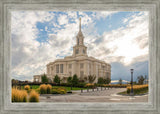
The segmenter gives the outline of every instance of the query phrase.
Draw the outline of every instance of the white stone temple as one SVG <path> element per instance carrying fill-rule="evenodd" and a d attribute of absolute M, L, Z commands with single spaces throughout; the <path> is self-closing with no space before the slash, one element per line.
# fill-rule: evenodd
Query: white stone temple
<path fill-rule="evenodd" d="M 71 56 L 67 56 L 63 59 L 58 59 L 54 61 L 47 64 L 47 77 L 51 80 L 53 81 L 54 76 L 57 75 L 62 79 L 63 79 L 63 82 L 67 82 L 66 81 L 69 76 L 73 76 L 75 74 L 82 80 L 89 75 L 95 75 L 96 77 L 95 81 L 93 82 L 97 82 L 99 77 L 103 77 L 104 79 L 109 78 L 111 79 L 111 65 L 103 61 L 97 59 L 93 57 L 89 57 L 87 54 L 87 48 L 84 44 L 84 38 L 83 34 L 81 30 L 81 19 L 80 17 L 79 27 L 79 31 L 76 37 L 76 44 L 77 45 L 73 46 L 73 53 Z M 41 75 L 34 75 L 34 81 L 42 82 L 41 81 Z"/>

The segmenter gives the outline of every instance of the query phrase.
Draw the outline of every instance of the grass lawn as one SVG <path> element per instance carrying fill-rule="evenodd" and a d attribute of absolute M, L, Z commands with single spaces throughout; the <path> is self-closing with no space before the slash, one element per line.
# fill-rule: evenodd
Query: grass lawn
<path fill-rule="evenodd" d="M 64 88 L 68 91 L 70 91 L 71 89 L 71 87 L 59 86 L 52 86 L 52 88 L 60 88 L 60 87 Z M 33 85 L 29 87 L 32 87 L 32 89 L 38 89 L 39 87 L 39 85 Z M 76 87 L 72 87 L 72 90 L 77 90 L 81 90 L 81 88 Z M 24 89 L 24 86 L 22 86 L 22 89 Z M 88 88 L 84 88 L 82 89 L 87 89 Z"/>
<path fill-rule="evenodd" d="M 140 92 L 135 94 L 134 92 L 134 95 L 140 95 L 148 93 L 148 90 L 144 90 L 146 91 L 142 91 Z M 125 92 L 121 92 L 117 94 L 123 95 L 130 95 L 130 93 L 128 94 L 127 91 L 123 91 Z"/>

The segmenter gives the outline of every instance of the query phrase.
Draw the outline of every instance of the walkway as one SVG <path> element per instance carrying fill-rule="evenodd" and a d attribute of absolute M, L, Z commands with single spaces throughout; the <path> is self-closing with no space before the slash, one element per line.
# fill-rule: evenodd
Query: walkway
<path fill-rule="evenodd" d="M 88 93 L 86 89 L 82 94 L 81 91 L 73 91 L 73 94 L 61 95 L 47 95 L 50 97 L 44 96 L 46 95 L 41 95 L 40 98 L 40 102 L 148 102 L 148 95 L 137 96 L 131 97 L 132 96 L 127 96 L 117 95 L 117 93 L 121 92 L 126 90 L 126 88 L 113 88 L 108 90 L 108 89 L 100 91 L 100 88 L 99 91 L 95 91 L 89 90 L 89 91 Z"/>

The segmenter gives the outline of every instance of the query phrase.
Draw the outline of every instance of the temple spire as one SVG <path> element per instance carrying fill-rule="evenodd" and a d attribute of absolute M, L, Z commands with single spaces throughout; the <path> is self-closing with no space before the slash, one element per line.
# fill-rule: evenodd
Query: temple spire
<path fill-rule="evenodd" d="M 81 18 L 79 18 L 79 31 L 81 31 Z"/>

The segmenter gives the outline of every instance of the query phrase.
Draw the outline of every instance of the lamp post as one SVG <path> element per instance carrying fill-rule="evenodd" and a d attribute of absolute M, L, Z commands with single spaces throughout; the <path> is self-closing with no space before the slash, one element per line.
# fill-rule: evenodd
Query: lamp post
<path fill-rule="evenodd" d="M 130 95 L 133 95 L 133 73 L 134 69 L 130 69 L 131 73 L 131 90 Z"/>

